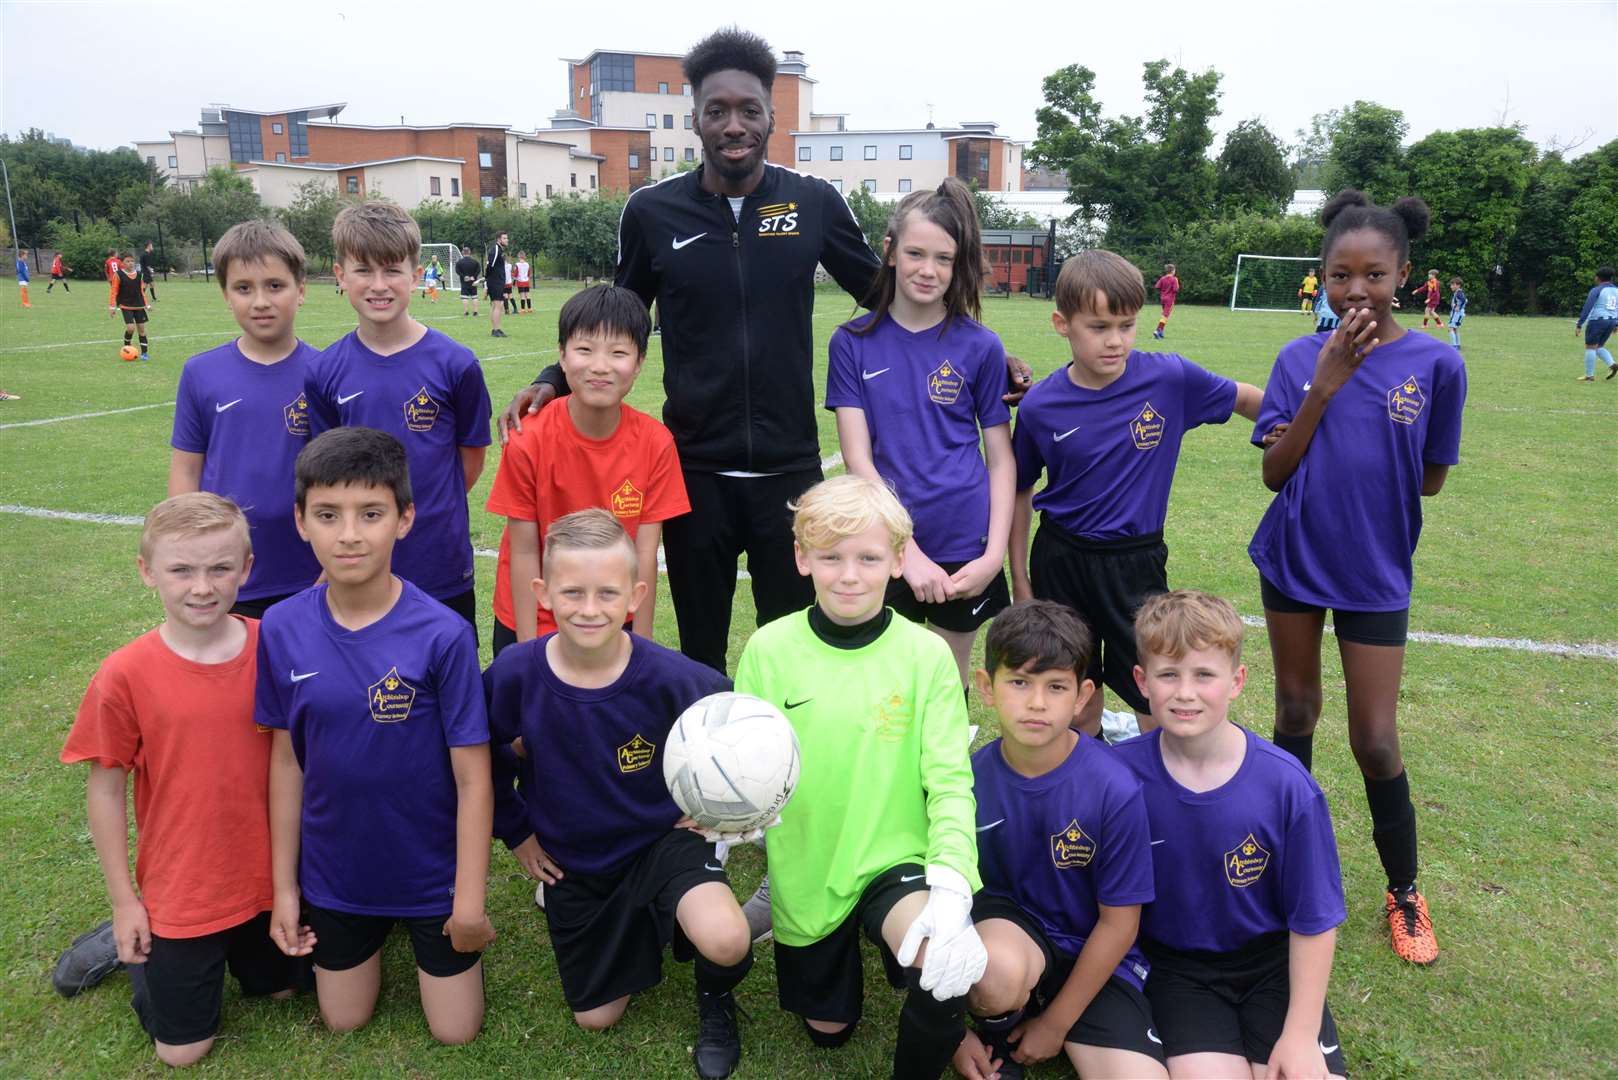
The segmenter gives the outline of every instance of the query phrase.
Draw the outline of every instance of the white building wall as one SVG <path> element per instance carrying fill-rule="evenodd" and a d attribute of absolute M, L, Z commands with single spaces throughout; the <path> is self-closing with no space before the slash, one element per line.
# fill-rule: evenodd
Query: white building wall
<path fill-rule="evenodd" d="M 879 192 L 897 192 L 902 188 L 900 180 L 908 180 L 912 189 L 937 186 L 949 172 L 948 146 L 939 130 L 920 130 L 897 132 L 845 131 L 795 131 L 795 169 L 838 182 L 845 193 L 872 180 Z M 833 147 L 842 148 L 842 161 L 832 160 Z M 866 147 L 874 147 L 874 159 L 866 159 Z M 909 159 L 900 159 L 903 146 L 909 148 Z"/>
<path fill-rule="evenodd" d="M 239 169 L 239 174 L 249 180 L 265 205 L 274 208 L 285 208 L 290 206 L 296 198 L 298 188 L 311 181 L 316 181 L 329 190 L 335 190 L 337 182 L 337 173 L 328 171 L 293 167 L 274 164 L 260 164 Z M 367 180 L 370 181 L 370 173 L 367 169 Z M 414 202 L 401 205 L 414 206 Z"/>
<path fill-rule="evenodd" d="M 539 140 L 517 137 L 508 139 L 509 191 L 526 207 L 545 200 L 548 185 L 553 195 L 575 190 L 588 194 L 596 190 L 588 178 L 597 175 L 598 162 L 572 157 L 569 145 L 550 139 L 547 131 L 547 139 Z M 570 187 L 570 174 L 578 174 L 578 188 Z M 588 150 L 588 140 L 586 136 L 581 149 Z M 522 184 L 527 185 L 525 198 L 522 194 Z"/>

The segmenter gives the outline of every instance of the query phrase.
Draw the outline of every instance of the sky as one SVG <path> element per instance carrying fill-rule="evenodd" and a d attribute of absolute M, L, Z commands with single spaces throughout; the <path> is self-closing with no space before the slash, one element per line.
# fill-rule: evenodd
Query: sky
<path fill-rule="evenodd" d="M 906 127 L 994 119 L 1011 138 L 1033 139 L 1043 76 L 1075 62 L 1096 72 L 1096 95 L 1107 115 L 1141 112 L 1141 65 L 1161 57 L 1195 72 L 1212 67 L 1223 74 L 1218 135 L 1255 116 L 1289 144 L 1315 114 L 1363 99 L 1404 111 L 1412 141 L 1432 131 L 1516 123 L 1539 146 L 1573 147 L 1571 157 L 1618 137 L 1618 0 L 1363 0 L 1356 4 L 1160 0 L 1141 5 L 1087 0 L 971 4 L 934 0 L 900 5 L 834 3 L 776 4 L 732 9 L 734 22 L 763 35 L 776 50 L 801 49 L 815 80 L 815 111 L 847 113 L 850 128 Z M 12 135 L 35 126 L 89 147 L 110 148 L 196 126 L 201 106 L 219 102 L 262 111 L 346 101 L 342 120 L 361 123 L 484 122 L 533 129 L 567 103 L 565 57 L 581 57 L 596 49 L 679 53 L 720 23 L 713 7 L 670 3 L 422 0 L 211 0 L 0 0 L 0 128 Z"/>

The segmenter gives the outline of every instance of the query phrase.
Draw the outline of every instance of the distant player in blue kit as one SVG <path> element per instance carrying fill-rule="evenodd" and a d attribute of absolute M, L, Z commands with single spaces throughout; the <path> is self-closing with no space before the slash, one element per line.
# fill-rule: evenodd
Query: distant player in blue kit
<path fill-rule="evenodd" d="M 306 368 L 319 351 L 296 338 L 295 319 L 304 298 L 305 255 L 297 239 L 278 224 L 248 220 L 225 231 L 212 254 L 223 295 L 242 332 L 237 339 L 189 358 L 180 376 L 171 442 L 168 495 L 200 490 L 222 494 L 243 507 L 252 529 L 256 556 L 250 576 L 237 595 L 234 613 L 260 618 L 276 602 L 313 584 L 321 569 L 308 545 L 299 537 L 293 519 L 294 460 L 309 440 L 310 422 L 304 383 Z"/>
<path fill-rule="evenodd" d="M 631 998 L 662 981 L 662 950 L 672 942 L 676 960 L 694 960 L 700 1023 L 693 1061 L 701 1077 L 728 1077 L 738 1063 L 741 1050 L 733 991 L 752 967 L 751 934 L 712 844 L 677 823 L 682 817 L 663 779 L 662 758 L 671 727 L 683 709 L 708 694 L 730 689 L 730 681 L 712 669 L 623 628 L 647 594 L 647 582 L 637 579 L 636 544 L 611 511 L 591 508 L 562 516 L 546 528 L 539 595 L 556 620 L 557 632 L 507 647 L 490 669 L 491 727 L 496 745 L 522 740 L 525 800 L 514 791 L 506 754 L 497 756 L 498 834 L 527 872 L 545 884 L 545 916 L 564 996 L 581 1028 L 608 1029 L 622 1017 Z"/>
<path fill-rule="evenodd" d="M 1450 340 L 1453 347 L 1460 350 L 1460 328 L 1465 315 L 1467 304 L 1467 298 L 1463 288 L 1463 281 L 1457 276 L 1450 279 L 1449 284 L 1451 291 L 1451 311 L 1448 325 L 1450 333 Z"/>
<path fill-rule="evenodd" d="M 1141 664 L 1134 670 L 1142 692 L 1150 698 L 1158 729 L 1118 745 L 1113 753 L 1142 783 L 1152 843 L 1155 898 L 1143 911 L 1139 940 L 1151 966 L 1145 989 L 1171 1077 L 1343 1077 L 1347 1073 L 1337 1031 L 1326 1001 L 1338 927 L 1347 917 L 1335 840 L 1326 798 L 1306 769 L 1292 756 L 1231 722 L 1228 709 L 1245 684 L 1246 670 L 1239 660 L 1244 625 L 1229 602 L 1202 592 L 1178 591 L 1148 598 L 1137 619 L 1136 636 Z"/>
<path fill-rule="evenodd" d="M 1102 682 L 1133 708 L 1143 731 L 1151 727 L 1148 702 L 1134 684 L 1133 616 L 1146 595 L 1167 590 L 1164 523 L 1182 439 L 1193 427 L 1226 422 L 1234 412 L 1250 420 L 1258 417 L 1261 390 L 1211 373 L 1178 354 L 1135 351 L 1138 313 L 1146 298 L 1141 271 L 1116 253 L 1092 249 L 1067 260 L 1057 278 L 1052 325 L 1071 350 L 1071 361 L 1039 382 L 1022 403 L 1013 439 L 1018 489 L 1009 545 L 1014 596 L 1056 600 L 1072 607 L 1089 626 L 1095 644 L 1086 676 L 1100 688 Z M 1097 692 L 1085 706 L 1078 725 L 1090 735 L 1099 734 L 1103 694 Z M 1041 510 L 1041 524 L 1029 548 L 1033 510 Z M 1037 495 L 1033 489 L 1043 474 L 1047 483 Z"/>
<path fill-rule="evenodd" d="M 330 1029 L 347 1032 L 370 1022 L 380 993 L 382 945 L 395 923 L 403 923 L 411 938 L 423 1011 L 434 1038 L 449 1045 L 470 1042 L 481 1028 L 484 1006 L 481 952 L 496 936 L 484 911 L 493 807 L 487 718 L 474 634 L 457 615 L 390 570 L 393 547 L 412 527 L 414 515 L 406 452 L 395 438 L 372 428 L 343 428 L 323 433 L 298 454 L 295 481 L 296 521 L 325 572 L 326 581 L 269 609 L 260 627 L 254 721 L 274 731 L 269 780 L 273 899 L 270 936 L 287 955 L 312 955 L 321 1016 Z"/>
<path fill-rule="evenodd" d="M 1618 285 L 1614 285 L 1614 269 L 1610 266 L 1603 266 L 1596 271 L 1596 283 L 1590 291 L 1575 326 L 1576 334 L 1582 327 L 1585 334 L 1585 374 L 1580 381 L 1593 381 L 1598 358 L 1608 366 L 1607 380 L 1618 374 L 1618 364 L 1605 346 L 1618 324 Z"/>
<path fill-rule="evenodd" d="M 312 435 L 343 425 L 372 427 L 392 434 L 406 447 L 415 497 L 415 523 L 398 545 L 395 570 L 403 578 L 477 625 L 467 494 L 480 476 L 489 442 L 490 403 L 482 371 L 471 349 L 416 321 L 408 312 L 420 251 L 420 231 L 411 216 L 391 203 L 367 202 L 341 210 L 333 224 L 334 270 L 359 318 L 357 329 L 336 341 L 308 364 L 305 383 Z"/>
<path fill-rule="evenodd" d="M 1143 905 L 1154 897 L 1152 849 L 1140 781 L 1098 742 L 1070 726 L 1095 687 L 1084 675 L 1092 646 L 1089 632 L 1069 607 L 1036 599 L 1012 605 L 991 625 L 976 682 L 985 702 L 997 712 L 1002 737 L 973 754 L 979 866 L 984 886 L 974 899 L 973 918 L 990 957 L 985 974 L 968 996 L 977 1024 L 956 1053 L 955 1068 L 969 1080 L 1016 1080 L 1025 1067 L 1064 1052 L 1084 1080 L 1166 1077 L 1163 1052 L 1143 989 L 1148 967 L 1135 944 Z"/>
<path fill-rule="evenodd" d="M 1010 603 L 1004 568 L 1016 475 L 1010 440 L 1010 410 L 1003 400 L 1006 360 L 1000 339 L 980 323 L 981 240 L 970 189 L 948 177 L 936 190 L 911 193 L 898 203 L 885 234 L 883 265 L 872 288 L 871 312 L 840 327 L 830 341 L 826 407 L 835 411 L 841 452 L 850 472 L 890 483 L 914 521 L 915 532 L 904 551 L 903 576 L 889 587 L 885 601 L 901 615 L 929 626 L 949 644 L 965 686 L 977 629 Z"/>
<path fill-rule="evenodd" d="M 1253 443 L 1264 447 L 1262 476 L 1275 495 L 1248 548 L 1258 572 L 1276 675 L 1275 743 L 1310 767 L 1313 735 L 1322 707 L 1320 655 L 1326 610 L 1331 609 L 1347 690 L 1349 742 L 1365 781 L 1375 843 L 1387 876 L 1385 907 L 1395 953 L 1414 964 L 1432 963 L 1439 953 L 1425 899 L 1417 890 L 1417 823 L 1399 743 L 1397 716 L 1412 584 L 1412 559 L 1422 527 L 1422 499 L 1439 493 L 1450 468 L 1458 462 L 1467 375 L 1459 351 L 1421 334 L 1409 333 L 1392 318 L 1392 297 L 1409 272 L 1409 242 L 1425 234 L 1430 214 L 1421 199 L 1402 199 L 1391 208 L 1375 207 L 1357 190 L 1335 196 L 1321 212 L 1326 230 L 1322 254 L 1328 296 L 1343 322 L 1328 338 L 1310 334 L 1283 347 L 1271 371 Z M 1285 432 L 1271 444 L 1263 435 L 1282 424 Z"/>

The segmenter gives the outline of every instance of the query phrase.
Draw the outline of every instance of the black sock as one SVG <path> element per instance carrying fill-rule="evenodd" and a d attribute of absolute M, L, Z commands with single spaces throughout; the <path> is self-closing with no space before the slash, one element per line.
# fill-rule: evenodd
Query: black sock
<path fill-rule="evenodd" d="M 1302 735 L 1289 735 L 1273 730 L 1271 742 L 1277 747 L 1290 753 L 1302 763 L 1306 770 L 1312 770 L 1312 734 Z"/>
<path fill-rule="evenodd" d="M 126 346 L 132 343 L 133 333 L 130 331 L 125 331 L 123 341 Z"/>
<path fill-rule="evenodd" d="M 717 965 L 699 953 L 694 957 L 694 978 L 699 993 L 703 995 L 722 995 L 730 993 L 746 976 L 753 965 L 753 954 L 750 949 L 743 960 L 734 965 L 726 966 Z"/>
<path fill-rule="evenodd" d="M 944 1072 L 965 1033 L 965 996 L 941 1002 L 919 985 L 920 972 L 916 969 L 906 969 L 909 990 L 900 1014 L 892 1071 L 893 1080 L 937 1080 Z"/>
<path fill-rule="evenodd" d="M 1390 892 L 1413 888 L 1417 874 L 1417 838 L 1415 810 L 1409 795 L 1408 772 L 1402 771 L 1397 777 L 1384 780 L 1365 778 L 1364 782 L 1373 823 L 1373 839 L 1388 879 Z"/>
<path fill-rule="evenodd" d="M 857 1021 L 850 1023 L 840 1031 L 834 1032 L 824 1032 L 812 1027 L 806 1019 L 800 1017 L 805 1032 L 814 1046 L 824 1049 L 838 1049 L 847 1043 L 853 1036 L 857 1027 Z"/>

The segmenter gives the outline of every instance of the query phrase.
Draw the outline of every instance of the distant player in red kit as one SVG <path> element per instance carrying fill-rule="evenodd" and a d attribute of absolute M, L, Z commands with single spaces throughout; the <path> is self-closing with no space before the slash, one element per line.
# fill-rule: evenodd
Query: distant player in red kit
<path fill-rule="evenodd" d="M 1164 339 L 1166 325 L 1171 315 L 1180 285 L 1176 272 L 1175 263 L 1165 263 L 1164 273 L 1156 282 L 1154 287 L 1159 291 L 1162 314 L 1153 335 L 1157 339 Z"/>

